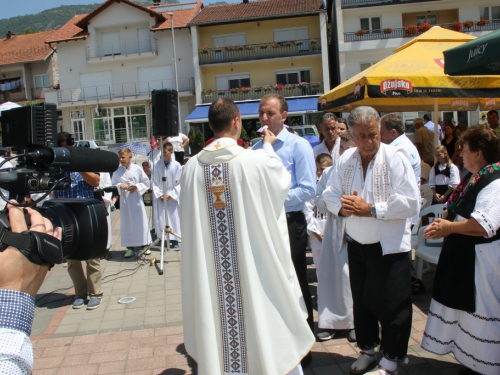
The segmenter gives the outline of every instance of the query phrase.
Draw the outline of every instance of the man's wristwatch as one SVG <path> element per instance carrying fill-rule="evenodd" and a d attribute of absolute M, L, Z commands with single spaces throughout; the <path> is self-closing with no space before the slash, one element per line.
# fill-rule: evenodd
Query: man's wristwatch
<path fill-rule="evenodd" d="M 376 219 L 377 217 L 376 209 L 374 205 L 372 205 L 370 209 L 370 213 L 372 217 Z"/>

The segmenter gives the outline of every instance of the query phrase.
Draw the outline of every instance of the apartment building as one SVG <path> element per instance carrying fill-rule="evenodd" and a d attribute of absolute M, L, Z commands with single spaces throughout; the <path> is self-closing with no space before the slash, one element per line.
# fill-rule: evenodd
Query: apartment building
<path fill-rule="evenodd" d="M 464 0 L 329 0 L 329 7 L 335 7 L 334 12 L 336 16 L 338 44 L 338 59 L 340 70 L 340 82 L 344 81 L 393 53 L 395 49 L 408 42 L 409 40 L 432 26 L 437 25 L 476 36 L 480 36 L 500 28 L 500 5 L 494 0 L 468 1 Z M 453 117 L 456 121 L 464 122 L 470 125 L 477 123 L 480 113 L 470 112 L 450 112 L 441 114 L 444 120 L 449 122 Z M 412 113 L 408 117 L 415 117 L 422 114 Z"/>
<path fill-rule="evenodd" d="M 186 25 L 203 7 L 202 1 L 173 4 L 159 4 L 145 7 L 128 0 L 107 0 L 88 14 L 76 15 L 61 28 L 45 39 L 47 46 L 57 50 L 59 69 L 59 88 L 46 96 L 47 102 L 55 102 L 62 113 L 64 130 L 73 133 L 76 139 L 96 139 L 114 143 L 147 140 L 151 135 L 151 91 L 162 89 L 175 89 L 178 84 L 181 132 L 186 132 L 183 120 L 195 106 L 195 85 L 190 33 Z M 174 64 L 174 42 L 176 47 L 176 60 Z"/>
<path fill-rule="evenodd" d="M 57 63 L 57 56 L 51 48 L 43 42 L 53 35 L 54 31 L 47 31 L 38 33 L 18 35 L 8 32 L 5 38 L 0 39 L 0 103 L 8 101 L 22 103 L 28 101 L 44 101 L 46 92 L 53 89 L 54 85 L 59 81 Z"/>
<path fill-rule="evenodd" d="M 207 129 L 207 117 L 209 104 L 218 98 L 227 97 L 234 100 L 240 108 L 244 120 L 243 124 L 249 136 L 257 127 L 259 98 L 268 93 L 278 93 L 286 97 L 290 107 L 288 123 L 298 125 L 315 123 L 317 119 L 317 97 L 330 87 L 328 69 L 327 40 L 327 16 L 322 0 L 282 0 L 252 1 L 244 0 L 238 4 L 212 5 L 206 7 L 189 22 L 195 77 L 195 86 L 197 108 L 185 119 L 192 127 L 204 130 L 205 136 L 209 135 Z"/>

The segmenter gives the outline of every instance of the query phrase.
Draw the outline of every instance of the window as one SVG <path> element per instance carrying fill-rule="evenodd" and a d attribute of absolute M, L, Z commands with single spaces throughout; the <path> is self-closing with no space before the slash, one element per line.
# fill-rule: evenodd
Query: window
<path fill-rule="evenodd" d="M 308 27 L 297 27 L 295 28 L 290 28 L 278 29 L 274 30 L 274 42 L 281 42 L 299 40 L 303 40 L 304 42 L 303 44 L 297 47 L 298 51 L 307 51 L 309 48 L 309 42 Z"/>
<path fill-rule="evenodd" d="M 82 140 L 86 138 L 86 129 L 85 114 L 84 110 L 77 110 L 75 111 L 71 111 L 70 114 L 72 129 L 72 131 L 75 141 Z"/>
<path fill-rule="evenodd" d="M 360 19 L 361 29 L 374 32 L 380 32 L 381 28 L 381 21 L 380 17 L 372 17 L 370 18 L 362 18 Z"/>
<path fill-rule="evenodd" d="M 232 79 L 228 80 L 229 89 L 236 88 L 245 87 L 249 87 L 250 85 L 250 79 L 248 78 L 242 78 L 238 79 Z"/>
<path fill-rule="evenodd" d="M 281 84 L 296 84 L 302 82 L 311 82 L 310 74 L 310 70 L 288 70 L 286 71 L 276 71 L 276 83 Z"/>
<path fill-rule="evenodd" d="M 235 34 L 219 35 L 213 36 L 213 46 L 221 46 L 221 47 L 229 45 L 237 46 L 238 45 L 245 45 L 246 43 L 246 34 L 244 33 L 237 33 L 239 34 Z"/>
<path fill-rule="evenodd" d="M 426 22 L 432 25 L 437 25 L 438 21 L 438 19 L 437 14 L 427 14 L 423 15 L 419 15 L 416 17 L 417 25 Z"/>
<path fill-rule="evenodd" d="M 120 54 L 120 38 L 119 31 L 111 31 L 107 32 L 101 32 L 102 45 L 101 52 L 100 56 L 105 56 L 116 55 Z"/>
<path fill-rule="evenodd" d="M 34 83 L 35 89 L 39 89 L 43 88 L 50 87 L 50 79 L 48 74 L 43 74 L 45 75 L 35 75 L 34 78 Z"/>
<path fill-rule="evenodd" d="M 488 20 L 500 20 L 500 6 L 492 6 L 490 7 L 480 7 L 480 18 L 482 18 Z"/>
<path fill-rule="evenodd" d="M 375 63 L 371 62 L 367 62 L 365 63 L 360 63 L 360 72 L 361 72 L 367 69 Z"/>

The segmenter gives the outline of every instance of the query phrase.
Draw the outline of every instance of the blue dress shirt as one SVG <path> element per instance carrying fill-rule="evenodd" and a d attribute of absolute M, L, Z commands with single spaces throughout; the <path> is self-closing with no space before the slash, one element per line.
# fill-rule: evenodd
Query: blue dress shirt
<path fill-rule="evenodd" d="M 291 133 L 285 128 L 277 135 L 277 140 L 272 146 L 277 155 L 281 158 L 285 168 L 291 175 L 291 187 L 288 193 L 285 203 L 285 212 L 302 211 L 306 202 L 314 198 L 316 189 L 315 162 L 312 148 L 308 141 L 299 136 Z M 262 148 L 263 142 L 259 141 L 252 147 L 254 150 Z"/>

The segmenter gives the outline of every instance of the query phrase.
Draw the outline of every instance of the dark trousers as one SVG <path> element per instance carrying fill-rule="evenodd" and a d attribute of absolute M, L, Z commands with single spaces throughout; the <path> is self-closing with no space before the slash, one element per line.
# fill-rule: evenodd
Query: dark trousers
<path fill-rule="evenodd" d="M 380 243 L 364 245 L 352 240 L 348 245 L 348 253 L 351 289 L 352 290 L 354 323 L 358 347 L 362 350 L 374 349 L 380 342 L 380 350 L 386 359 L 396 361 L 403 361 L 406 357 L 411 329 L 412 317 L 411 290 L 411 263 L 407 253 L 397 253 L 383 256 Z M 382 329 L 381 342 L 379 338 L 379 321 Z"/>
<path fill-rule="evenodd" d="M 183 151 L 181 152 L 174 152 L 174 155 L 175 159 L 181 166 L 184 165 L 184 156 L 185 152 Z"/>
<path fill-rule="evenodd" d="M 312 300 L 308 285 L 307 276 L 306 250 L 307 244 L 307 225 L 305 217 L 302 211 L 286 213 L 291 251 L 291 257 L 298 279 L 308 313 L 307 321 L 314 334 L 313 307 Z"/>

